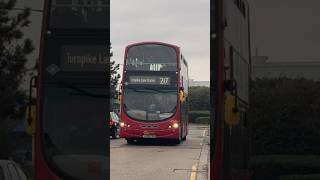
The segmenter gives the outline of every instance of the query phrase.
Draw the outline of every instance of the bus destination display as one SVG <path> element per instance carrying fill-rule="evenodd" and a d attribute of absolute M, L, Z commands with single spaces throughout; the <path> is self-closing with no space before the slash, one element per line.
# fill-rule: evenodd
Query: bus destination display
<path fill-rule="evenodd" d="M 170 77 L 166 76 L 130 76 L 129 79 L 129 84 L 138 84 L 155 85 L 170 85 L 171 80 Z"/>
<path fill-rule="evenodd" d="M 62 70 L 67 71 L 107 71 L 107 65 L 109 61 L 109 58 L 106 50 L 106 46 L 100 45 L 87 45 L 83 46 L 75 45 L 66 45 L 61 47 L 61 64 Z"/>

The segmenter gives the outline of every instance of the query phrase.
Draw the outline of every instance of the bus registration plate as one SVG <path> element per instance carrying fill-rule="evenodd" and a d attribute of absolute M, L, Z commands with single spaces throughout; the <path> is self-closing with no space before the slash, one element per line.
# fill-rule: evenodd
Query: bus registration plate
<path fill-rule="evenodd" d="M 156 138 L 156 136 L 154 135 L 143 135 L 143 138 Z"/>

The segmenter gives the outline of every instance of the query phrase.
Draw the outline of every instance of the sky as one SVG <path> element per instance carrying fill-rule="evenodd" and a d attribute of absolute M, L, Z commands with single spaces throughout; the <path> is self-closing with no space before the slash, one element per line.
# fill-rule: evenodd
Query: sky
<path fill-rule="evenodd" d="M 180 47 L 189 65 L 189 78 L 197 80 L 210 80 L 210 42 L 209 38 L 210 28 L 210 8 L 209 6 L 210 0 L 111 0 L 110 3 L 111 12 L 110 33 L 112 48 L 114 55 L 112 59 L 121 64 L 124 62 L 124 50 L 127 45 L 132 43 L 144 41 L 157 41 L 164 42 L 176 45 Z"/>
<path fill-rule="evenodd" d="M 210 56 L 209 49 L 209 0 L 110 0 L 111 6 L 111 41 L 114 53 L 113 59 L 122 64 L 125 46 L 133 42 L 150 40 L 167 42 L 180 46 L 189 64 L 190 77 L 196 80 L 209 80 L 209 60 Z M 319 9 L 320 5 L 320 0 L 267 0 L 248 0 L 250 4 L 251 24 L 252 49 L 258 48 L 258 55 L 269 56 L 269 60 L 274 61 L 320 61 L 320 56 L 319 52 L 320 48 L 320 13 Z M 32 22 L 29 28 L 25 30 L 25 35 L 34 41 L 35 46 L 39 47 L 41 20 L 42 13 L 37 12 L 33 12 L 30 18 Z M 42 0 L 18 0 L 17 7 L 31 7 L 37 9 L 42 9 Z M 28 67 L 33 66 L 38 56 L 38 47 L 28 62 Z M 253 56 L 256 51 L 252 51 Z"/>
<path fill-rule="evenodd" d="M 269 56 L 269 61 L 320 61 L 320 56 L 319 52 L 320 48 L 320 13 L 319 9 L 320 5 L 320 0 L 280 0 L 249 0 L 251 12 L 251 23 L 252 45 L 253 48 L 258 48 L 258 55 Z M 256 54 L 253 50 L 252 55 Z"/>

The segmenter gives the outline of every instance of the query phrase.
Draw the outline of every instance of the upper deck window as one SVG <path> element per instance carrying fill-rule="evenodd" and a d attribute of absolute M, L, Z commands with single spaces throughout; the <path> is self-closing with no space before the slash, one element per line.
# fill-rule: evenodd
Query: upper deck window
<path fill-rule="evenodd" d="M 64 29 L 81 28 L 85 29 L 102 28 L 108 28 L 108 22 L 106 18 L 108 16 L 108 5 L 107 0 L 52 0 L 51 4 L 50 15 L 50 28 L 59 28 Z"/>
<path fill-rule="evenodd" d="M 146 44 L 142 45 L 138 45 L 131 47 L 128 51 L 126 62 L 126 70 L 157 71 L 176 71 L 177 69 L 177 55 L 175 49 L 171 47 L 163 45 L 155 44 Z"/>

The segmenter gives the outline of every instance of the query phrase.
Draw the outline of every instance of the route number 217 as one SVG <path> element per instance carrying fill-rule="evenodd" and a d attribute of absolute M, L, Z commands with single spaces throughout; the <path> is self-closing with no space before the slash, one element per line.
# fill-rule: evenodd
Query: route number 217
<path fill-rule="evenodd" d="M 167 85 L 169 82 L 169 78 L 165 78 L 161 77 L 160 80 L 160 84 L 163 85 Z"/>

